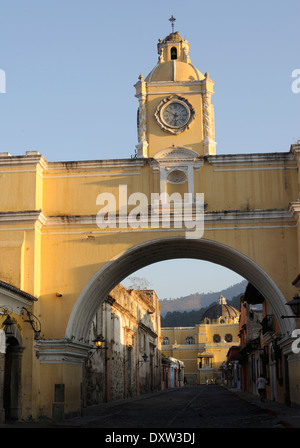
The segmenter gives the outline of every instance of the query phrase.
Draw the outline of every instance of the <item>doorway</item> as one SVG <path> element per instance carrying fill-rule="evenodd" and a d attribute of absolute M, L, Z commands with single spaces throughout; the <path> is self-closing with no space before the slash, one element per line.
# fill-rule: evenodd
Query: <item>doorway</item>
<path fill-rule="evenodd" d="M 7 341 L 5 357 L 4 378 L 4 382 L 3 405 L 5 413 L 5 420 L 7 421 L 16 420 L 20 418 L 20 394 L 21 390 L 20 386 L 21 382 L 21 356 L 22 350 L 16 338 L 14 337 L 8 337 Z"/>

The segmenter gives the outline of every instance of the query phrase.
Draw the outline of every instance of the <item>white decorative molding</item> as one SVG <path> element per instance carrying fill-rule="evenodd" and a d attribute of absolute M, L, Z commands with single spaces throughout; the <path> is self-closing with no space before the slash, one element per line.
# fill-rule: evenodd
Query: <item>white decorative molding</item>
<path fill-rule="evenodd" d="M 295 214 L 296 217 L 296 213 L 298 215 L 300 215 L 300 199 L 299 201 L 290 203 L 290 207 L 289 208 L 290 212 Z"/>
<path fill-rule="evenodd" d="M 163 159 L 187 159 L 189 160 L 194 159 L 200 157 L 197 153 L 190 149 L 185 147 L 173 146 L 172 147 L 164 148 L 154 155 L 154 158 L 160 162 Z"/>
<path fill-rule="evenodd" d="M 168 177 L 170 172 L 176 170 L 184 172 L 186 174 L 188 185 L 188 193 L 191 193 L 193 198 L 194 192 L 194 169 L 199 170 L 200 166 L 204 165 L 204 158 L 200 158 L 198 154 L 190 149 L 185 147 L 172 146 L 172 147 L 165 148 L 155 154 L 154 158 L 158 162 L 160 171 L 160 194 L 165 194 L 167 189 Z"/>
<path fill-rule="evenodd" d="M 240 229 L 238 230 L 269 228 L 296 228 L 299 223 L 299 215 L 300 203 L 291 203 L 286 209 L 274 209 L 230 210 L 205 212 L 204 216 L 205 226 L 205 231 L 213 230 L 216 224 L 219 230 Z M 75 215 L 49 216 L 40 210 L 25 213 L 21 212 L 4 212 L 0 213 L 0 224 L 4 225 L 14 223 L 25 225 L 32 224 L 32 227 L 24 227 L 23 230 L 34 230 L 43 235 L 43 228 L 51 229 L 51 234 L 77 234 L 88 239 L 94 235 L 101 234 L 114 231 L 114 229 L 97 229 L 96 215 Z M 160 171 L 161 193 L 166 192 L 166 186 L 168 182 L 168 175 L 175 170 L 183 171 L 187 176 L 187 180 L 189 183 L 189 192 L 193 194 L 193 164 L 189 165 L 181 165 L 177 163 L 160 166 Z M 20 230 L 20 226 L 16 227 L 0 228 L 0 231 L 5 231 Z M 233 226 L 237 224 L 239 228 L 222 226 L 221 224 L 230 224 Z M 143 228 L 143 232 L 149 231 L 153 232 L 156 230 Z M 247 222 L 250 225 L 243 227 L 239 225 Z M 76 228 L 84 228 L 85 226 L 86 230 L 77 231 Z M 136 231 L 141 231 L 141 229 L 131 229 L 131 232 Z M 54 232 L 61 228 L 61 232 Z M 167 229 L 170 233 L 173 229 Z M 117 225 L 116 231 L 120 230 Z"/>
<path fill-rule="evenodd" d="M 40 216 L 41 210 L 33 210 L 29 211 L 18 211 L 0 212 L 0 224 L 20 224 L 18 223 L 27 224 L 32 224 L 36 222 L 39 218 Z"/>
<path fill-rule="evenodd" d="M 35 341 L 35 349 L 36 355 L 39 360 L 41 364 L 71 364 L 80 365 L 84 364 L 89 352 L 93 348 L 90 344 L 81 342 L 64 339 L 58 340 L 44 340 L 40 339 L 40 340 Z"/>
<path fill-rule="evenodd" d="M 178 184 L 176 185 L 182 184 L 187 182 L 187 171 L 186 167 L 180 168 L 181 167 L 177 168 L 177 167 L 170 171 L 167 178 L 167 182 L 171 184 Z"/>
<path fill-rule="evenodd" d="M 155 112 L 154 116 L 157 122 L 162 129 L 167 132 L 175 135 L 179 134 L 183 132 L 189 128 L 195 117 L 195 111 L 193 107 L 186 98 L 176 95 L 178 94 L 173 94 L 166 97 L 159 103 Z M 173 126 L 165 121 L 163 115 L 163 110 L 170 105 L 178 103 L 188 111 L 189 115 L 187 121 L 183 124 L 179 126 Z"/>
<path fill-rule="evenodd" d="M 2 307 L 15 314 L 21 315 L 23 307 L 27 308 L 31 306 L 37 299 L 29 294 L 3 282 L 0 282 L 0 309 Z"/>

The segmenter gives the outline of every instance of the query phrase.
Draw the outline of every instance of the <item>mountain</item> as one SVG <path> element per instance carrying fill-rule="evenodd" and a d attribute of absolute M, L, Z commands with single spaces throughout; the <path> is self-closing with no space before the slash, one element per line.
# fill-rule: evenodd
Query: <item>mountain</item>
<path fill-rule="evenodd" d="M 190 327 L 200 323 L 203 315 L 207 309 L 209 309 L 213 304 L 209 305 L 209 306 L 199 309 L 200 310 L 184 311 L 185 312 L 179 311 L 167 312 L 166 316 L 161 316 L 161 328 L 168 327 Z M 240 298 L 242 294 L 239 295 L 232 298 L 231 300 L 227 301 L 227 304 L 232 306 L 240 311 Z"/>
<path fill-rule="evenodd" d="M 237 284 L 231 286 L 223 290 L 217 292 L 201 293 L 197 293 L 191 294 L 187 296 L 174 299 L 164 299 L 160 300 L 161 310 L 161 316 L 165 316 L 169 312 L 181 311 L 179 312 L 198 310 L 207 307 L 217 300 L 222 295 L 226 298 L 227 302 L 233 298 L 241 294 L 245 291 L 248 281 L 244 280 Z"/>

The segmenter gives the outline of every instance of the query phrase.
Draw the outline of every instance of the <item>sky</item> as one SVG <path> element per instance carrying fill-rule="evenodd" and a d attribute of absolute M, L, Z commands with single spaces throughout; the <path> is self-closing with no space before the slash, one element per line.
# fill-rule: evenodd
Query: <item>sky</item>
<path fill-rule="evenodd" d="M 291 144 L 300 140 L 300 94 L 292 91 L 292 73 L 300 68 L 299 49 L 299 28 L 300 0 L 212 0 L 208 1 L 192 0 L 185 2 L 174 0 L 170 2 L 153 0 L 148 4 L 134 0 L 123 1 L 79 0 L 0 0 L 0 74 L 5 72 L 5 93 L 0 93 L 0 151 L 20 156 L 29 150 L 37 150 L 49 161 L 93 160 L 129 158 L 134 154 L 137 141 L 136 118 L 138 104 L 134 87 L 140 74 L 146 76 L 157 63 L 157 41 L 170 33 L 171 25 L 168 19 L 173 15 L 176 19 L 175 28 L 191 45 L 191 62 L 203 73 L 208 72 L 215 83 L 215 94 L 212 99 L 215 109 L 217 154 L 273 152 L 288 152 Z M 190 271 L 198 283 L 176 284 L 165 293 L 166 288 L 158 283 L 158 291 L 165 296 L 184 295 L 191 292 L 211 290 L 212 269 L 206 263 L 207 271 L 199 268 L 200 264 L 190 261 Z M 227 287 L 235 282 L 237 276 L 226 273 Z M 199 285 L 199 271 L 206 273 Z"/>

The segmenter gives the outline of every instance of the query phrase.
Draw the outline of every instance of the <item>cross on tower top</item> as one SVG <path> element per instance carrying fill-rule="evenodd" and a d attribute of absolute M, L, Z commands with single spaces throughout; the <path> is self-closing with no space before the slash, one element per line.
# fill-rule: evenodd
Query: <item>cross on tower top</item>
<path fill-rule="evenodd" d="M 176 20 L 177 19 L 173 17 L 173 14 L 169 20 L 171 22 L 172 26 L 172 33 L 174 33 L 174 23 Z"/>

